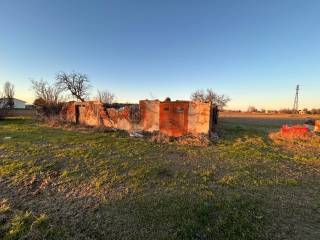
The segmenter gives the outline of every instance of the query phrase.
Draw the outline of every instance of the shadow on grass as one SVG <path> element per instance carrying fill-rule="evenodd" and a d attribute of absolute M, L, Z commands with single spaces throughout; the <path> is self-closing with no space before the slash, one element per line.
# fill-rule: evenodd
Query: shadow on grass
<path fill-rule="evenodd" d="M 0 119 L 0 125 L 24 125 L 29 124 L 36 123 L 36 122 L 33 118 L 29 117 L 8 117 L 10 118 Z"/>
<path fill-rule="evenodd" d="M 168 193 L 166 194 L 157 194 L 137 197 L 119 202 L 111 208 L 111 212 L 115 212 L 118 217 L 122 218 L 123 223 L 116 226 L 112 222 L 102 228 L 108 229 L 108 237 L 112 236 L 117 237 L 111 233 L 117 228 L 116 233 L 124 233 L 130 225 L 133 231 L 128 235 L 123 235 L 122 238 L 131 239 L 219 239 L 261 239 L 264 231 L 264 222 L 261 204 L 249 198 L 241 196 L 220 196 L 208 198 L 186 194 L 177 193 L 173 194 Z M 109 206 L 103 206 L 104 212 L 110 212 Z"/>
<path fill-rule="evenodd" d="M 17 222 L 16 216 L 23 216 L 18 231 L 12 235 L 20 238 L 5 238 L 9 239 L 126 239 L 214 239 L 218 240 L 255 239 L 263 239 L 265 221 L 261 203 L 248 196 L 236 194 L 226 196 L 222 193 L 209 197 L 205 197 L 189 193 L 173 192 L 160 193 L 136 194 L 115 202 L 101 203 L 98 208 L 84 209 L 82 203 L 88 199 L 66 201 L 65 196 L 57 192 L 53 193 L 44 192 L 36 196 L 29 195 L 26 197 L 25 192 L 12 192 L 7 185 L 1 191 L 11 193 L 6 196 L 15 212 L 20 214 L 12 214 L 11 218 L 1 218 L 5 227 L 1 228 L 0 236 L 12 236 L 11 230 L 18 227 L 14 224 Z M 41 216 L 46 216 L 45 221 L 40 230 L 33 226 L 34 217 L 30 217 L 31 212 Z M 28 216 L 28 221 L 24 221 L 25 216 Z M 0 217 L 5 216 L 0 211 Z"/>

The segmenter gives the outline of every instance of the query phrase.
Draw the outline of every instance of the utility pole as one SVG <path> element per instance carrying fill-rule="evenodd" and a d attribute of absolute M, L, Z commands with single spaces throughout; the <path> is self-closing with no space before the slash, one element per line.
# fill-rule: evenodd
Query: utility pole
<path fill-rule="evenodd" d="M 294 100 L 293 111 L 295 113 L 297 113 L 299 110 L 299 93 L 300 85 L 297 85 L 296 88 L 296 92 Z"/>

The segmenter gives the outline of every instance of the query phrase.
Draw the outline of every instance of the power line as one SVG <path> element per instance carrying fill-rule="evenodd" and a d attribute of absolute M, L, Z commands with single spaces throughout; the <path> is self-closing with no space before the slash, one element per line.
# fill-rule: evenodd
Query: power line
<path fill-rule="evenodd" d="M 294 112 L 298 112 L 299 110 L 299 95 L 300 85 L 297 85 L 296 88 L 296 92 L 294 100 L 293 110 Z"/>

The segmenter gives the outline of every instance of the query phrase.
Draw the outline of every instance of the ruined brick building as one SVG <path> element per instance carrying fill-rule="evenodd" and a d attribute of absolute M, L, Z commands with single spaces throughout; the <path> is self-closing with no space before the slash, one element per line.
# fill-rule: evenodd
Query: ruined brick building
<path fill-rule="evenodd" d="M 217 116 L 211 103 L 196 102 L 188 101 L 170 101 L 148 100 L 141 100 L 139 104 L 126 106 L 118 108 L 111 106 L 106 106 L 99 102 L 94 101 L 82 102 L 70 102 L 66 104 L 61 113 L 62 118 L 67 121 L 92 126 L 102 126 L 131 131 L 145 131 L 150 132 L 157 131 L 172 136 L 178 137 L 188 133 L 193 134 L 209 134 L 214 131 Z"/>

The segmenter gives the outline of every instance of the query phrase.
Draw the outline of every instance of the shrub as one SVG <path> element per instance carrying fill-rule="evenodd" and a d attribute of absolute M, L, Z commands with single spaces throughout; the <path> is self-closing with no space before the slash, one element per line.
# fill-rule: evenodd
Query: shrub
<path fill-rule="evenodd" d="M 36 107 L 37 112 L 39 117 L 43 120 L 47 120 L 49 119 L 58 117 L 62 109 L 63 105 L 63 103 L 49 102 L 44 101 L 46 100 L 41 99 L 37 99 L 33 102 Z"/>

